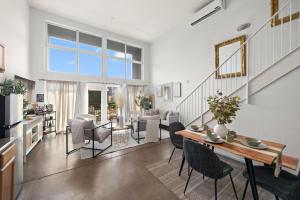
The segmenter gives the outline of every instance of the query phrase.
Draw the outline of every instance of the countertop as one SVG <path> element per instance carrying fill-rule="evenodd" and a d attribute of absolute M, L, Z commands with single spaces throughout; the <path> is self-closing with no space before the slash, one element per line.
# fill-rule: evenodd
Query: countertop
<path fill-rule="evenodd" d="M 0 139 L 0 150 L 1 154 L 6 148 L 7 150 L 7 146 L 8 148 L 13 142 L 14 144 L 15 138 L 13 137 L 9 137 L 11 138 L 4 138 Z"/>
<path fill-rule="evenodd" d="M 33 123 L 34 122 L 42 119 L 42 116 L 36 115 L 34 116 L 30 116 L 29 118 L 31 119 L 28 120 L 24 119 L 23 121 L 23 125 L 27 125 Z"/>

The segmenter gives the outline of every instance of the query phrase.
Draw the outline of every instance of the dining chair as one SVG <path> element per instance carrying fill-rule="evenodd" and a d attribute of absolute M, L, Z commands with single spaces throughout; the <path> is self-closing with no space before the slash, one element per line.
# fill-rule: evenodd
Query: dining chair
<path fill-rule="evenodd" d="M 175 149 L 183 149 L 183 137 L 180 135 L 176 135 L 175 132 L 182 130 L 186 129 L 185 128 L 183 124 L 179 122 L 174 122 L 169 125 L 169 133 L 171 141 L 174 147 L 173 149 L 170 157 L 168 162 L 169 164 L 171 160 L 174 153 Z M 182 152 L 182 160 L 180 169 L 179 174 L 180 177 L 182 170 L 185 160 L 184 154 Z"/>
<path fill-rule="evenodd" d="M 238 199 L 234 183 L 232 178 L 231 173 L 233 169 L 230 165 L 220 160 L 218 156 L 210 148 L 195 141 L 188 139 L 184 139 L 183 144 L 183 146 L 185 158 L 191 168 L 191 170 L 188 174 L 188 179 L 185 186 L 184 193 L 185 194 L 188 184 L 192 174 L 193 170 L 195 170 L 200 173 L 207 177 L 214 179 L 215 195 L 215 199 L 217 200 L 217 181 L 222 178 L 228 175 L 229 175 L 236 199 Z"/>
<path fill-rule="evenodd" d="M 276 200 L 279 200 L 279 198 L 285 200 L 299 200 L 300 198 L 300 171 L 298 175 L 298 176 L 292 174 L 284 170 L 281 171 L 279 177 L 275 177 L 274 174 L 274 167 L 268 166 L 254 166 L 254 170 L 255 174 L 256 184 L 266 190 L 275 195 Z M 244 191 L 242 200 L 243 198 L 244 200 L 246 193 L 249 182 L 249 178 L 246 169 L 243 173 L 243 175 L 247 180 Z"/>

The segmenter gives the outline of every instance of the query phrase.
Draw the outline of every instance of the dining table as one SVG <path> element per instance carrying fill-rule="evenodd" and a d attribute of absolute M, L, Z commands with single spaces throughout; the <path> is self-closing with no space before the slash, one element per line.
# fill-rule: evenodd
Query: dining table
<path fill-rule="evenodd" d="M 275 165 L 274 176 L 278 176 L 280 172 L 282 165 L 282 153 L 286 146 L 286 145 L 274 142 L 262 140 L 262 143 L 267 147 L 264 149 L 259 149 L 251 147 L 244 145 L 243 141 L 245 141 L 246 136 L 240 135 L 242 134 L 237 134 L 232 142 L 228 142 L 225 140 L 221 143 L 215 143 L 207 141 L 207 135 L 203 132 L 189 130 L 185 130 L 177 131 L 176 134 L 184 137 L 185 138 L 191 139 L 200 143 L 211 146 L 214 148 L 220 149 L 224 151 L 244 158 L 251 188 L 253 197 L 254 200 L 258 200 L 259 198 L 256 185 L 255 174 L 253 163 L 255 161 L 262 163 L 266 165 Z"/>

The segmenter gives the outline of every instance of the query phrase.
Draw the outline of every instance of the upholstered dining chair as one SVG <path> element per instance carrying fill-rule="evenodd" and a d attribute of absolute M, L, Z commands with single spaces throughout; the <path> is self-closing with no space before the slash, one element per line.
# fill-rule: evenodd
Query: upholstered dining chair
<path fill-rule="evenodd" d="M 256 183 L 258 185 L 264 189 L 275 195 L 276 200 L 279 200 L 279 198 L 285 200 L 299 200 L 300 198 L 300 171 L 298 175 L 298 176 L 292 174 L 286 171 L 282 170 L 280 173 L 279 177 L 275 177 L 274 174 L 274 167 L 268 166 L 254 166 L 254 168 Z M 247 189 L 249 183 L 248 174 L 246 170 L 243 173 L 244 177 L 248 179 L 247 180 L 242 199 L 244 200 Z"/>
<path fill-rule="evenodd" d="M 217 181 L 222 178 L 228 175 L 229 175 L 236 199 L 238 199 L 236 191 L 231 174 L 233 170 L 233 168 L 228 164 L 220 160 L 218 156 L 210 148 L 195 141 L 190 140 L 188 139 L 184 139 L 183 142 L 183 146 L 185 157 L 188 163 L 191 168 L 191 170 L 188 174 L 188 179 L 184 190 L 184 194 L 185 194 L 190 178 L 192 174 L 193 170 L 195 170 L 200 173 L 207 177 L 214 179 L 215 195 L 215 199 L 217 200 Z"/>
<path fill-rule="evenodd" d="M 169 131 L 171 142 L 172 143 L 174 147 L 168 162 L 170 163 L 171 160 L 174 153 L 175 149 L 183 149 L 183 137 L 179 135 L 176 135 L 175 132 L 182 130 L 186 129 L 185 128 L 183 124 L 179 122 L 174 122 L 169 125 Z M 182 161 L 179 173 L 179 177 L 181 174 L 182 170 L 185 160 L 184 154 L 182 154 Z"/>

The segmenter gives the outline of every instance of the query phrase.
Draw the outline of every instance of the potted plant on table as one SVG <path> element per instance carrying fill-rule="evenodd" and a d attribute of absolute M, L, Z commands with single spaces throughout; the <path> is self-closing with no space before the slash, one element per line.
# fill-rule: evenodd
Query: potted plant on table
<path fill-rule="evenodd" d="M 217 124 L 214 127 L 214 132 L 219 135 L 219 136 L 224 138 L 226 135 L 228 131 L 226 124 L 227 124 L 231 123 L 234 118 L 235 120 L 236 114 L 236 113 L 239 109 L 240 97 L 238 96 L 228 97 L 230 96 L 223 96 L 223 94 L 221 91 L 217 91 L 217 94 L 213 96 L 209 96 L 207 100 L 209 105 L 209 108 L 213 115 L 213 119 L 217 120 Z"/>

